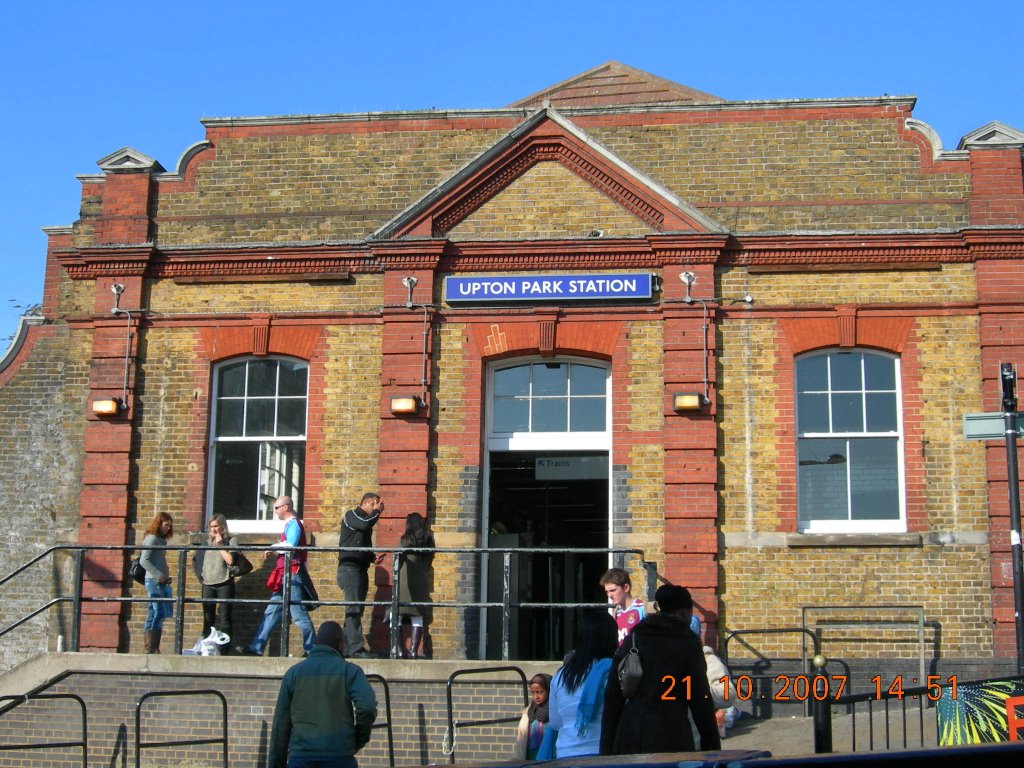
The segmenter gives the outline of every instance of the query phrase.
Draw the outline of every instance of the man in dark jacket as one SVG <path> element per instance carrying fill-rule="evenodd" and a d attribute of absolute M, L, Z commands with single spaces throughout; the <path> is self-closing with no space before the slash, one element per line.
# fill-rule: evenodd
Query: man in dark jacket
<path fill-rule="evenodd" d="M 356 768 L 357 764 L 354 756 L 370 739 L 372 725 L 376 718 L 376 701 L 374 693 L 363 672 L 359 667 L 346 661 L 341 654 L 342 629 L 337 622 L 327 621 L 322 624 L 316 636 L 316 643 L 306 659 L 290 668 L 284 675 L 275 709 L 269 749 L 271 768 L 305 768 L 314 764 L 320 768 Z"/>
<path fill-rule="evenodd" d="M 601 735 L 601 754 L 644 754 L 695 751 L 694 737 L 687 715 L 691 714 L 700 737 L 701 751 L 719 750 L 721 745 L 701 642 L 689 627 L 693 606 L 691 595 L 684 587 L 664 585 L 658 589 L 655 597 L 660 613 L 649 615 L 639 623 L 618 651 L 606 690 Z M 620 658 L 631 650 L 634 642 L 643 666 L 643 677 L 636 695 L 626 701 L 615 671 Z"/>
<path fill-rule="evenodd" d="M 368 550 L 372 545 L 372 532 L 384 509 L 384 504 L 378 493 L 364 493 L 359 505 L 344 514 L 340 525 L 339 540 L 340 553 L 337 574 L 337 581 L 346 601 L 351 601 L 345 608 L 344 633 L 344 655 L 349 658 L 365 658 L 373 655 L 365 648 L 361 622 L 364 602 L 367 598 L 369 583 L 367 570 L 375 562 L 380 562 L 381 557 L 375 557 L 373 552 Z M 353 548 L 367 548 L 366 551 L 353 551 Z"/>

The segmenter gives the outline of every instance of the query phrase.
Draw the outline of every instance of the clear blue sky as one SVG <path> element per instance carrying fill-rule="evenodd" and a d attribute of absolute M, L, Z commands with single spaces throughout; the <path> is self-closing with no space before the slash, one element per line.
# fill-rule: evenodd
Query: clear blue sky
<path fill-rule="evenodd" d="M 184 148 L 204 137 L 201 117 L 359 112 L 404 109 L 499 107 L 611 59 L 731 100 L 910 95 L 919 98 L 914 115 L 937 130 L 945 148 L 955 148 L 961 136 L 995 119 L 1024 131 L 1024 79 L 1021 72 L 1024 4 L 1015 0 L 990 8 L 947 0 L 789 0 L 615 0 L 497 3 L 479 2 L 264 2 L 102 2 L 97 0 L 6 2 L 0 15 L 5 35 L 0 51 L 3 165 L 0 254 L 5 286 L 0 294 L 0 355 L 20 313 L 11 301 L 27 305 L 41 300 L 45 249 L 42 226 L 69 225 L 77 218 L 81 187 L 75 175 L 97 173 L 96 160 L 128 144 L 173 170 Z"/>

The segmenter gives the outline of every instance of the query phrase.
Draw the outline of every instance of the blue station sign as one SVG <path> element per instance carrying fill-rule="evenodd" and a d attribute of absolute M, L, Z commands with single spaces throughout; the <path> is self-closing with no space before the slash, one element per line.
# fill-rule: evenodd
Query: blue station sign
<path fill-rule="evenodd" d="M 445 277 L 443 299 L 448 303 L 467 302 L 579 300 L 599 300 L 648 299 L 652 297 L 655 277 L 650 273 L 622 273 L 617 274 L 527 275 L 499 276 Z"/>

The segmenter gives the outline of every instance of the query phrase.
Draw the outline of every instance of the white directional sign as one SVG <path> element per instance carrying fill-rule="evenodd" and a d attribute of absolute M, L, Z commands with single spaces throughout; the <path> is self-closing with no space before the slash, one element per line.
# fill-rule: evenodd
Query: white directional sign
<path fill-rule="evenodd" d="M 964 414 L 963 419 L 963 436 L 969 440 L 987 440 L 1006 439 L 1004 414 L 1000 412 L 993 413 L 986 413 Z M 1024 414 L 1017 412 L 1017 432 L 1019 438 L 1024 438 Z"/>

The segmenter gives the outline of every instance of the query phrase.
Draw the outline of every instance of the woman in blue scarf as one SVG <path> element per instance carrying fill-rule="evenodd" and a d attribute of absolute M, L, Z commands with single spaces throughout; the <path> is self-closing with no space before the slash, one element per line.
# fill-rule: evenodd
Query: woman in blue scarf
<path fill-rule="evenodd" d="M 543 759 L 598 755 L 600 750 L 602 713 L 606 685 L 617 643 L 617 629 L 615 621 L 607 611 L 599 610 L 585 615 L 581 624 L 576 648 L 552 680 L 549 699 L 549 722 L 537 760 Z"/>

